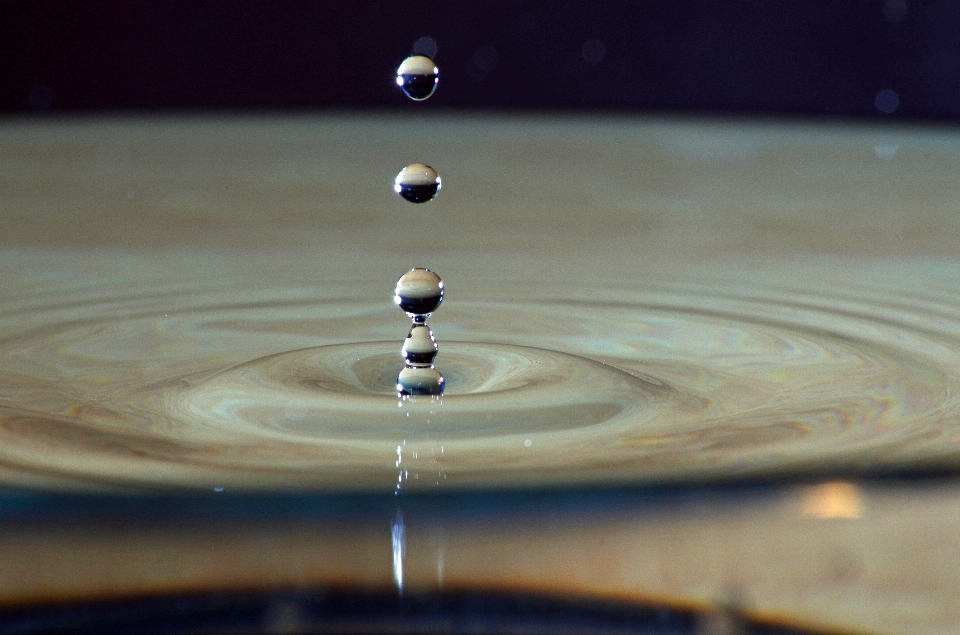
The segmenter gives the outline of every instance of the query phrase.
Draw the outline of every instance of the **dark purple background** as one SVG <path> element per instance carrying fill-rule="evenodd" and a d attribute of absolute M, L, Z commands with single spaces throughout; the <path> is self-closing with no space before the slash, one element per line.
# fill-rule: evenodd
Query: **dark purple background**
<path fill-rule="evenodd" d="M 149 109 L 423 108 L 401 97 L 393 81 L 394 69 L 421 36 L 431 36 L 439 46 L 440 87 L 428 106 L 461 108 L 657 110 L 948 119 L 960 117 L 960 3 L 955 0 L 650 0 L 631 2 L 404 2 L 272 0 L 106 0 L 100 1 L 0 0 L 0 113 Z"/>

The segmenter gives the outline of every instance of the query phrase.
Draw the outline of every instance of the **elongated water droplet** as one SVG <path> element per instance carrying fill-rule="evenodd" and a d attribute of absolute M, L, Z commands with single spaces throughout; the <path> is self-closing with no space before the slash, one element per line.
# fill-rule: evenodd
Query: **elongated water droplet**
<path fill-rule="evenodd" d="M 443 299 L 444 291 L 444 284 L 441 278 L 434 272 L 424 268 L 414 268 L 403 275 L 398 281 L 395 289 L 394 302 L 416 323 L 424 323 L 429 315 L 438 308 Z"/>
<path fill-rule="evenodd" d="M 408 201 L 415 203 L 422 203 L 432 200 L 441 189 L 441 180 L 437 172 L 429 166 L 421 163 L 414 163 L 403 169 L 396 177 L 394 187 L 395 191 Z"/>
<path fill-rule="evenodd" d="M 434 92 L 439 80 L 439 70 L 431 59 L 423 55 L 414 55 L 405 59 L 398 68 L 396 81 L 406 95 L 412 99 L 419 101 L 429 98 Z"/>
<path fill-rule="evenodd" d="M 409 366 L 424 367 L 432 365 L 439 348 L 432 331 L 426 324 L 413 324 L 402 347 L 402 355 L 405 361 Z"/>

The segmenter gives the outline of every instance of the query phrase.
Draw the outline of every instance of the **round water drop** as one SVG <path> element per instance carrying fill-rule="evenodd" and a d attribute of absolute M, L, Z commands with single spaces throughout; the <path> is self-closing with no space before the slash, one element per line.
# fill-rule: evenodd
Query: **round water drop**
<path fill-rule="evenodd" d="M 432 331 L 426 324 L 413 324 L 402 347 L 402 355 L 408 366 L 423 367 L 432 365 L 439 348 Z"/>
<path fill-rule="evenodd" d="M 408 97 L 418 101 L 427 99 L 433 94 L 439 79 L 439 70 L 431 59 L 423 55 L 414 55 L 405 59 L 398 68 L 396 82 Z"/>
<path fill-rule="evenodd" d="M 433 366 L 421 367 L 406 366 L 399 374 L 397 382 L 397 391 L 400 396 L 426 395 L 435 396 L 442 395 L 445 381 L 443 377 Z"/>
<path fill-rule="evenodd" d="M 406 167 L 396 176 L 394 188 L 404 199 L 414 203 L 424 203 L 434 198 L 441 189 L 441 180 L 437 172 L 429 166 L 421 163 L 415 163 Z"/>
<path fill-rule="evenodd" d="M 414 268 L 399 278 L 395 289 L 394 302 L 410 317 L 417 323 L 424 323 L 426 319 L 442 303 L 444 292 L 444 284 L 441 278 L 434 272 L 424 268 Z"/>

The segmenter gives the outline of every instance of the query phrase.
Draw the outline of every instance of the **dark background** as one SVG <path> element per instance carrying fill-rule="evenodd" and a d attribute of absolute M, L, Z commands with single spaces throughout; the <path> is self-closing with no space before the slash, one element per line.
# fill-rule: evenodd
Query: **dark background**
<path fill-rule="evenodd" d="M 657 0 L 581 2 L 379 2 L 276 0 L 187 0 L 0 1 L 0 114 L 138 110 L 371 109 L 423 108 L 402 97 L 393 81 L 395 67 L 424 36 L 435 41 L 442 81 L 430 107 L 466 108 L 643 111 L 952 120 L 960 118 L 960 3 L 955 0 Z"/>

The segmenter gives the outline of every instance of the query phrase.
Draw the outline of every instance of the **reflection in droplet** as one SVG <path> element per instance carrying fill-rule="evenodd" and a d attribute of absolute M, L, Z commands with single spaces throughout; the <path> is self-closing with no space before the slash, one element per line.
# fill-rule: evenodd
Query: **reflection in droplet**
<path fill-rule="evenodd" d="M 406 363 L 411 366 L 418 367 L 431 366 L 438 352 L 439 348 L 432 331 L 425 323 L 421 324 L 416 323 L 411 328 L 402 346 L 402 355 Z"/>
<path fill-rule="evenodd" d="M 444 292 L 444 284 L 441 278 L 434 272 L 424 268 L 414 268 L 403 275 L 397 282 L 394 295 L 394 301 L 415 323 L 424 323 L 431 313 L 437 309 L 443 300 Z"/>
<path fill-rule="evenodd" d="M 407 58 L 401 63 L 397 70 L 396 84 L 402 88 L 406 95 L 412 99 L 419 101 L 429 98 L 435 91 L 439 78 L 439 70 L 431 59 L 424 55 L 415 55 Z"/>
<path fill-rule="evenodd" d="M 443 299 L 444 285 L 442 279 L 432 271 L 421 268 L 414 268 L 399 278 L 395 289 L 394 302 L 414 321 L 401 350 L 406 366 L 400 373 L 397 380 L 397 392 L 400 397 L 427 395 L 437 397 L 443 394 L 445 379 L 432 365 L 439 348 L 432 331 L 425 323 L 426 318 L 439 306 Z"/>
<path fill-rule="evenodd" d="M 400 373 L 397 380 L 397 391 L 400 396 L 442 396 L 445 381 L 442 375 L 433 366 L 422 367 L 406 366 Z"/>
<path fill-rule="evenodd" d="M 441 180 L 437 172 L 429 166 L 421 163 L 415 163 L 404 168 L 395 178 L 394 190 L 408 201 L 415 203 L 424 203 L 434 199 L 441 189 Z"/>

